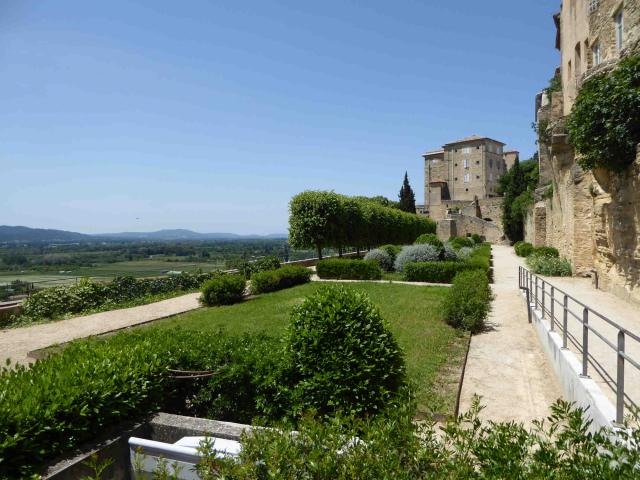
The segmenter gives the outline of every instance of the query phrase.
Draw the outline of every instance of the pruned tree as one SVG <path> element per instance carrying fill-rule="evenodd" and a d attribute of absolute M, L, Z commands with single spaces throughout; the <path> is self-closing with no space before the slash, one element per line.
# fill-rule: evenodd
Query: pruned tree
<path fill-rule="evenodd" d="M 406 171 L 403 182 L 399 195 L 399 209 L 406 212 L 415 214 L 416 212 L 415 195 L 409 183 L 408 175 Z"/>

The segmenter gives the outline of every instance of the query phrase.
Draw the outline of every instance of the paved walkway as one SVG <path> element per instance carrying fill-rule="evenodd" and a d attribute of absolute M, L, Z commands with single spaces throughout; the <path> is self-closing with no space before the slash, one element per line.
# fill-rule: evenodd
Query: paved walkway
<path fill-rule="evenodd" d="M 533 327 L 528 322 L 526 308 L 518 290 L 518 268 L 522 260 L 514 254 L 512 247 L 493 245 L 494 283 L 492 287 L 495 297 L 489 321 L 492 325 L 492 330 L 472 337 L 461 393 L 460 411 L 467 411 L 475 394 L 482 396 L 482 404 L 486 406 L 481 414 L 482 418 L 498 421 L 518 421 L 530 424 L 533 419 L 546 417 L 550 413 L 549 406 L 562 395 L 553 370 L 546 358 Z"/>
<path fill-rule="evenodd" d="M 640 337 L 640 306 L 625 301 L 610 293 L 594 288 L 590 279 L 573 277 L 543 277 L 552 285 L 562 290 L 584 304 Z M 598 363 L 600 370 L 590 364 L 588 373 L 598 384 L 603 392 L 615 407 L 615 387 L 617 359 L 616 352 L 595 334 L 589 334 L 589 353 Z M 625 370 L 625 391 L 636 405 L 640 405 L 640 371 L 627 362 Z M 589 325 L 606 338 L 612 345 L 617 345 L 618 330 L 597 316 L 589 315 Z M 568 314 L 568 331 L 582 345 L 582 325 L 575 317 Z M 635 361 L 640 363 L 640 343 L 630 338 L 626 338 L 625 352 Z M 583 307 L 568 299 L 568 308 L 581 319 Z M 556 302 L 554 318 L 562 320 L 561 307 Z M 581 353 L 575 345 L 568 341 L 568 346 L 581 360 Z M 547 295 L 545 302 L 546 309 L 550 310 L 550 300 Z M 563 296 L 559 296 L 559 301 L 563 302 Z M 546 291 L 551 291 L 547 286 Z"/>
<path fill-rule="evenodd" d="M 31 360 L 27 357 L 28 352 L 35 350 L 81 338 L 104 333 L 148 322 L 199 308 L 198 298 L 201 293 L 193 293 L 150 304 L 135 307 L 104 312 L 44 324 L 12 329 L 0 330 L 0 362 L 4 363 L 8 357 L 14 362 L 27 363 Z"/>

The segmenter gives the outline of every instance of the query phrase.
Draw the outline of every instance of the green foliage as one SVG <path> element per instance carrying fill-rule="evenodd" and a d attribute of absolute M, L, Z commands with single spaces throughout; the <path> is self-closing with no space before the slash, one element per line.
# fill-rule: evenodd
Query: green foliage
<path fill-rule="evenodd" d="M 546 93 L 550 96 L 554 93 L 556 92 L 560 92 L 562 89 L 562 81 L 561 76 L 559 72 L 556 72 L 553 77 L 549 80 L 549 84 L 547 88 L 545 89 Z"/>
<path fill-rule="evenodd" d="M 394 263 L 394 269 L 399 272 L 402 272 L 407 264 L 411 262 L 426 262 L 439 260 L 441 253 L 436 247 L 430 244 L 420 244 L 416 245 L 411 245 L 403 247 L 401 252 L 398 255 Z"/>
<path fill-rule="evenodd" d="M 532 253 L 536 255 L 554 257 L 559 257 L 559 252 L 556 248 L 552 247 L 544 246 L 540 246 L 542 247 L 536 247 L 534 248 Z"/>
<path fill-rule="evenodd" d="M 416 213 L 415 195 L 409 183 L 407 172 L 405 172 L 402 186 L 399 193 L 399 209 L 406 212 L 414 214 Z"/>
<path fill-rule="evenodd" d="M 521 257 L 527 257 L 531 254 L 533 253 L 534 249 L 533 245 L 530 243 L 523 241 L 519 241 L 514 244 L 514 248 L 516 255 L 520 256 Z"/>
<path fill-rule="evenodd" d="M 61 286 L 40 290 L 27 298 L 23 304 L 22 315 L 32 320 L 51 319 L 67 314 L 80 313 L 101 307 L 111 305 L 116 306 L 138 298 L 172 292 L 195 290 L 216 274 L 212 273 L 203 273 L 191 274 L 183 273 L 181 274 L 149 279 L 136 279 L 132 277 L 116 277 L 111 283 L 99 283 L 83 278 L 77 285 Z"/>
<path fill-rule="evenodd" d="M 236 268 L 247 280 L 252 278 L 255 273 L 261 272 L 269 270 L 274 270 L 280 268 L 281 264 L 278 258 L 274 255 L 270 255 L 251 262 L 244 261 L 237 265 Z"/>
<path fill-rule="evenodd" d="M 397 256 L 401 251 L 402 247 L 398 245 L 394 245 L 389 244 L 378 247 L 388 253 L 394 263 Z"/>
<path fill-rule="evenodd" d="M 285 266 L 274 270 L 270 270 L 254 273 L 251 279 L 251 294 L 258 294 L 276 291 L 309 282 L 312 272 L 308 268 L 299 266 Z"/>
<path fill-rule="evenodd" d="M 494 422 L 481 420 L 479 400 L 475 399 L 469 411 L 456 418 L 449 419 L 444 425 L 426 422 L 413 422 L 413 409 L 406 406 L 372 420 L 351 420 L 339 418 L 327 422 L 309 418 L 303 421 L 294 435 L 286 428 L 255 431 L 242 437 L 243 448 L 238 460 L 215 461 L 215 451 L 207 456 L 218 467 L 209 476 L 203 475 L 202 480 L 212 480 L 218 476 L 238 480 L 259 480 L 270 478 L 285 480 L 309 479 L 362 480 L 394 479 L 401 480 L 429 479 L 436 480 L 467 479 L 551 479 L 574 480 L 594 479 L 611 480 L 637 478 L 637 467 L 640 462 L 640 430 L 623 428 L 614 434 L 610 429 L 598 429 L 593 433 L 589 432 L 591 424 L 587 414 L 566 401 L 558 400 L 551 407 L 551 415 L 528 426 L 515 422 Z"/>
<path fill-rule="evenodd" d="M 455 237 L 451 239 L 450 238 L 449 242 L 452 246 L 454 249 L 458 250 L 463 247 L 467 247 L 470 248 L 474 247 L 474 242 L 471 238 L 467 237 Z"/>
<path fill-rule="evenodd" d="M 471 237 L 475 244 L 478 245 L 482 243 L 483 242 L 481 236 L 477 234 L 473 234 Z"/>
<path fill-rule="evenodd" d="M 375 261 L 383 270 L 388 271 L 392 271 L 393 269 L 394 260 L 390 254 L 386 251 L 382 249 L 375 249 L 370 251 L 365 255 L 364 260 L 367 261 Z"/>
<path fill-rule="evenodd" d="M 549 276 L 571 276 L 572 272 L 571 265 L 567 259 L 544 255 L 539 255 L 534 253 L 528 256 L 526 260 L 527 265 L 532 272 L 537 274 Z"/>
<path fill-rule="evenodd" d="M 601 167 L 615 171 L 622 171 L 635 160 L 637 144 L 640 143 L 640 63 L 640 55 L 634 55 L 621 60 L 614 72 L 597 75 L 587 81 L 582 85 L 566 124 L 570 140 L 579 155 L 577 162 L 586 170 Z"/>
<path fill-rule="evenodd" d="M 203 285 L 200 300 L 204 305 L 209 306 L 229 305 L 240 301 L 243 299 L 246 283 L 244 276 L 238 275 L 223 275 L 208 281 Z"/>
<path fill-rule="evenodd" d="M 429 244 L 435 246 L 438 250 L 442 252 L 444 250 L 444 246 L 443 242 L 439 240 L 436 234 L 430 233 L 421 235 L 415 240 L 414 244 Z"/>
<path fill-rule="evenodd" d="M 382 271 L 378 262 L 371 260 L 343 259 L 327 259 L 319 262 L 316 266 L 316 271 L 319 277 L 323 279 L 344 279 L 367 280 L 376 280 L 382 278 Z"/>
<path fill-rule="evenodd" d="M 444 301 L 443 306 L 446 322 L 457 328 L 462 328 L 476 334 L 484 329 L 486 319 L 490 310 L 492 295 L 486 274 L 480 270 L 475 269 L 468 271 L 461 272 L 456 275 Z"/>
<path fill-rule="evenodd" d="M 390 207 L 386 207 L 375 201 L 360 197 L 348 197 L 330 192 L 307 191 L 293 197 L 290 204 L 289 241 L 294 248 L 316 248 L 320 257 L 323 248 L 332 247 L 337 249 L 351 246 L 363 248 L 388 243 L 409 243 L 422 233 L 435 233 L 436 225 L 433 220 L 408 213 Z"/>
<path fill-rule="evenodd" d="M 524 217 L 529 206 L 533 201 L 533 197 L 532 193 L 538 185 L 539 173 L 537 154 L 531 159 L 521 163 L 516 161 L 511 169 L 499 178 L 497 192 L 504 196 L 502 207 L 503 211 L 502 225 L 506 235 L 511 241 L 518 241 L 523 239 L 524 235 Z"/>
<path fill-rule="evenodd" d="M 451 283 L 453 279 L 458 272 L 470 269 L 476 267 L 471 267 L 466 262 L 450 261 L 431 261 L 429 262 L 415 262 L 407 263 L 404 268 L 404 279 L 408 281 L 439 283 Z"/>
<path fill-rule="evenodd" d="M 378 310 L 366 295 L 360 292 L 340 286 L 323 287 L 293 310 L 288 335 L 287 351 L 291 364 L 291 375 L 295 379 L 292 394 L 298 412 L 313 410 L 322 415 L 342 412 L 348 415 L 360 416 L 379 412 L 390 402 L 402 385 L 405 373 L 403 355 Z"/>

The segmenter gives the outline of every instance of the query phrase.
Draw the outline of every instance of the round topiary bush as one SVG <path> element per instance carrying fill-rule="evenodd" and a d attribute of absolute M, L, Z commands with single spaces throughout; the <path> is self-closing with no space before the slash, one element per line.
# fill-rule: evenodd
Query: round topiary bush
<path fill-rule="evenodd" d="M 458 260 L 458 255 L 456 251 L 453 246 L 449 243 L 445 243 L 442 255 L 443 260 L 448 261 L 454 261 Z"/>
<path fill-rule="evenodd" d="M 440 257 L 440 251 L 435 246 L 428 244 L 424 244 L 418 245 L 405 246 L 397 257 L 394 263 L 395 271 L 402 272 L 406 262 L 420 262 L 437 261 Z"/>
<path fill-rule="evenodd" d="M 462 260 L 466 260 L 470 257 L 473 252 L 474 249 L 469 247 L 461 247 L 458 251 L 457 253 L 458 259 Z"/>
<path fill-rule="evenodd" d="M 386 252 L 387 252 L 392 259 L 392 262 L 395 262 L 395 259 L 402 249 L 402 247 L 401 246 L 388 244 L 389 245 L 384 245 L 380 247 L 378 247 Z"/>
<path fill-rule="evenodd" d="M 204 305 L 209 306 L 228 305 L 239 302 L 243 299 L 246 283 L 244 276 L 238 275 L 222 275 L 208 281 L 203 285 L 200 300 Z"/>
<path fill-rule="evenodd" d="M 514 244 L 514 248 L 516 255 L 520 256 L 521 257 L 527 257 L 533 253 L 534 249 L 533 245 L 530 243 L 522 241 L 519 241 Z"/>
<path fill-rule="evenodd" d="M 471 237 L 475 244 L 477 245 L 481 243 L 482 243 L 482 239 L 480 235 L 478 234 L 473 234 Z"/>
<path fill-rule="evenodd" d="M 374 249 L 367 253 L 364 258 L 365 261 L 375 261 L 384 271 L 389 271 L 393 270 L 394 262 L 393 258 L 384 250 L 380 249 Z"/>
<path fill-rule="evenodd" d="M 418 237 L 413 244 L 428 244 L 432 245 L 436 247 L 441 251 L 444 249 L 443 242 L 438 239 L 437 235 L 433 234 L 423 234 Z"/>
<path fill-rule="evenodd" d="M 468 247 L 470 248 L 474 246 L 474 243 L 472 239 L 468 237 L 455 237 L 451 239 L 450 238 L 449 242 L 453 247 L 453 248 L 457 250 L 463 247 Z"/>
<path fill-rule="evenodd" d="M 360 416 L 379 412 L 402 386 L 405 374 L 403 355 L 380 313 L 365 293 L 340 286 L 331 286 L 320 289 L 292 311 L 287 338 L 287 351 L 294 383 L 292 390 L 294 409 L 298 414 L 311 409 L 321 414 L 340 412 Z"/>

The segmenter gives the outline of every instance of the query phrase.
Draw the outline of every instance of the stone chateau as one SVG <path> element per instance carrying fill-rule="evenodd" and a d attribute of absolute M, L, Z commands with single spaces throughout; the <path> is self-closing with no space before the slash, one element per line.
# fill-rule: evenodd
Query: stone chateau
<path fill-rule="evenodd" d="M 487 137 L 472 135 L 472 136 L 447 143 L 439 150 L 430 151 L 423 154 L 425 174 L 424 189 L 425 193 L 424 204 L 420 211 L 438 221 L 438 233 L 443 239 L 455 235 L 464 235 L 476 233 L 491 241 L 497 242 L 504 240 L 501 222 L 501 209 L 502 199 L 497 194 L 498 179 L 514 164 L 519 155 L 517 151 L 505 151 L 505 143 Z"/>
<path fill-rule="evenodd" d="M 557 31 L 556 47 L 560 52 L 561 62 L 556 74 L 561 77 L 562 91 L 544 92 L 536 97 L 536 121 L 539 133 L 540 186 L 536 192 L 536 202 L 529 212 L 525 226 L 525 238 L 536 246 L 547 245 L 557 247 L 561 254 L 570 260 L 575 274 L 592 277 L 599 286 L 629 300 L 640 301 L 640 177 L 640 149 L 637 158 L 624 172 L 618 173 L 600 168 L 585 172 L 576 162 L 576 154 L 567 137 L 564 125 L 583 83 L 595 74 L 612 70 L 623 57 L 640 53 L 640 0 L 567 0 L 562 3 L 560 12 L 554 16 Z"/>

